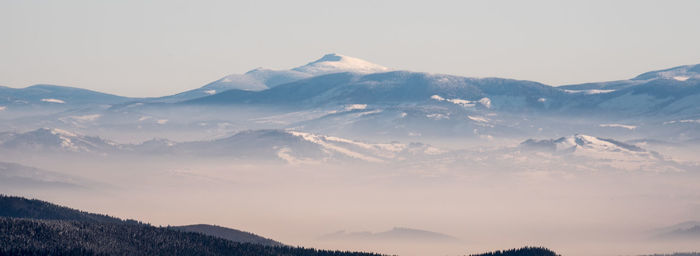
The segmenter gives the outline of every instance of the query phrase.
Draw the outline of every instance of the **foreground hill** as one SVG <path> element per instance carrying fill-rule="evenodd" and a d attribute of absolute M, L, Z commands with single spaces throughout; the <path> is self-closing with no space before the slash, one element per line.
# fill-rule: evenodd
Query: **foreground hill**
<path fill-rule="evenodd" d="M 513 249 L 501 251 L 497 251 L 480 254 L 475 254 L 470 256 L 558 256 L 558 254 L 548 249 L 540 247 L 525 247 L 518 249 Z"/>
<path fill-rule="evenodd" d="M 0 217 L 11 218 L 21 218 L 41 220 L 54 220 L 73 221 L 88 222 L 111 223 L 125 223 L 123 222 L 137 223 L 134 221 L 125 221 L 117 218 L 104 215 L 85 212 L 65 207 L 34 199 L 27 199 L 19 197 L 8 196 L 0 195 Z"/>
<path fill-rule="evenodd" d="M 328 251 L 286 246 L 273 246 L 243 242 L 238 242 L 194 232 L 184 232 L 176 228 L 156 227 L 134 221 L 126 221 L 104 215 L 83 212 L 37 200 L 32 200 L 16 197 L 0 196 L 0 255 L 242 255 L 283 255 L 288 256 L 301 255 L 318 256 L 331 255 L 335 256 L 376 255 L 371 253 Z"/>
<path fill-rule="evenodd" d="M 172 229 L 125 223 L 109 223 L 51 220 L 0 218 L 0 244 L 4 244 L 0 250 L 0 255 L 175 255 L 238 255 L 242 256 L 251 255 L 319 255 L 376 255 L 368 253 L 327 251 L 294 247 L 276 246 L 269 246 L 247 243 L 240 243 L 192 232 L 184 232 Z"/>
<path fill-rule="evenodd" d="M 197 225 L 176 226 L 170 228 L 177 230 L 199 233 L 232 241 L 243 242 L 248 243 L 259 244 L 269 246 L 284 246 L 282 243 L 247 232 L 234 229 L 217 226 L 213 225 L 201 224 L 195 224 Z"/>

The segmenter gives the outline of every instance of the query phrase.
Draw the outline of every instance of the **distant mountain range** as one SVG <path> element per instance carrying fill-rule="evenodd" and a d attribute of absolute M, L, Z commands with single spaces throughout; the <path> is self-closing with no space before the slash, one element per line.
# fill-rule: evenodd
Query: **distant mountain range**
<path fill-rule="evenodd" d="M 422 243 L 445 242 L 456 242 L 458 239 L 449 235 L 428 231 L 416 229 L 396 227 L 387 231 L 375 233 L 369 232 L 349 232 L 341 231 L 325 235 L 319 238 L 321 240 L 348 241 L 356 241 L 360 240 L 364 241 L 383 242 L 403 242 Z"/>
<path fill-rule="evenodd" d="M 304 163 L 332 161 L 356 161 L 374 163 L 379 163 L 404 160 L 408 158 L 415 159 L 440 154 L 445 152 L 432 146 L 418 143 L 402 144 L 397 142 L 387 143 L 368 143 L 341 138 L 294 131 L 274 130 L 253 130 L 240 132 L 234 135 L 219 139 L 205 141 L 177 142 L 164 139 L 154 139 L 138 144 L 121 144 L 98 137 L 86 136 L 59 129 L 40 128 L 36 130 L 23 133 L 16 133 L 12 132 L 0 133 L 0 152 L 20 154 L 29 153 L 57 153 L 61 154 L 84 153 L 104 156 L 109 155 L 138 155 L 142 154 L 157 155 L 171 155 L 242 159 L 275 159 L 293 163 Z"/>
<path fill-rule="evenodd" d="M 83 188 L 84 181 L 80 179 L 63 174 L 26 166 L 14 163 L 0 162 L 0 187 L 7 189 L 33 189 L 31 190 L 65 188 L 71 189 L 78 188 Z"/>
<path fill-rule="evenodd" d="M 254 69 L 244 74 L 231 74 L 201 87 L 173 95 L 151 98 L 129 98 L 70 87 L 39 85 L 18 89 L 0 87 L 0 131 L 24 131 L 47 127 L 93 134 L 104 132 L 123 134 L 160 134 L 168 133 L 181 137 L 187 132 L 195 140 L 216 138 L 246 130 L 281 129 L 359 139 L 414 140 L 418 138 L 470 137 L 479 139 L 506 138 L 521 139 L 531 137 L 581 133 L 625 136 L 622 140 L 644 140 L 697 145 L 700 140 L 697 130 L 700 125 L 700 65 L 687 65 L 664 70 L 648 72 L 627 80 L 561 86 L 555 87 L 536 82 L 501 78 L 476 78 L 396 70 L 355 58 L 336 54 L 327 54 L 318 60 L 286 70 Z"/>
<path fill-rule="evenodd" d="M 528 155 L 524 160 L 530 164 L 557 159 L 562 160 L 558 162 L 574 165 L 579 167 L 633 170 L 644 170 L 658 172 L 690 170 L 696 166 L 691 163 L 678 162 L 660 153 L 635 145 L 608 138 L 579 134 L 553 139 L 528 139 L 518 144 L 477 151 L 443 148 L 421 143 L 404 143 L 396 141 L 385 143 L 375 143 L 298 131 L 270 129 L 244 131 L 219 139 L 183 142 L 178 142 L 165 139 L 154 139 L 136 144 L 122 144 L 98 137 L 86 136 L 58 129 L 41 128 L 36 130 L 23 133 L 6 132 L 0 134 L 0 152 L 7 156 L 20 156 L 38 153 L 44 154 L 77 155 L 86 154 L 99 157 L 142 156 L 158 156 L 183 158 L 228 159 L 234 161 L 269 161 L 290 164 L 357 163 L 390 165 L 439 164 L 456 164 L 470 159 L 487 164 L 494 164 L 502 161 L 493 158 L 510 156 L 520 159 L 519 155 Z M 52 176 L 47 173 L 39 176 L 40 170 L 21 173 L 38 173 L 30 176 L 16 176 L 16 178 L 33 179 L 38 182 Z M 50 179 L 46 182 L 61 182 L 60 184 L 73 184 L 71 178 Z M 6 176 L 20 172 L 7 166 Z M 22 170 L 35 170 L 24 166 Z"/>
<path fill-rule="evenodd" d="M 331 105 L 362 104 L 389 106 L 408 104 L 435 105 L 440 98 L 463 107 L 483 107 L 500 111 L 526 111 L 545 112 L 584 113 L 614 115 L 629 115 L 672 114 L 695 115 L 700 114 L 700 108 L 695 104 L 700 98 L 700 65 L 687 65 L 664 70 L 648 72 L 628 80 L 571 85 L 554 87 L 535 82 L 497 78 L 475 78 L 404 71 L 392 71 L 388 68 L 359 59 L 337 54 L 328 54 L 308 64 L 287 70 L 254 69 L 242 75 L 230 75 L 199 88 L 173 95 L 157 98 L 134 99 L 69 87 L 37 85 L 21 89 L 0 87 L 0 105 L 7 111 L 21 106 L 48 107 L 82 106 L 92 104 L 112 105 L 127 102 L 162 102 L 191 104 L 293 106 L 297 108 L 323 107 Z"/>
<path fill-rule="evenodd" d="M 662 228 L 655 231 L 654 238 L 658 239 L 669 240 L 694 240 L 700 242 L 700 221 L 689 221 L 681 223 L 671 226 Z"/>

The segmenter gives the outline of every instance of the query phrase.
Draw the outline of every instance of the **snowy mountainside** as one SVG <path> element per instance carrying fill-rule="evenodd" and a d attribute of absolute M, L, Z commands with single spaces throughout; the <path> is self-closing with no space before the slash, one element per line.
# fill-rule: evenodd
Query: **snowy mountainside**
<path fill-rule="evenodd" d="M 171 146 L 170 153 L 216 157 L 250 159 L 275 159 L 294 164 L 308 164 L 339 161 L 349 161 L 371 163 L 388 163 L 394 161 L 404 160 L 410 157 L 430 156 L 442 153 L 439 149 L 423 144 L 404 144 L 396 142 L 390 143 L 367 143 L 338 137 L 315 134 L 305 132 L 277 130 L 253 130 L 240 132 L 228 137 L 209 141 L 182 142 Z"/>
<path fill-rule="evenodd" d="M 12 153 L 17 156 L 40 152 L 67 154 L 85 154 L 120 157 L 174 157 L 180 159 L 201 159 L 243 161 L 270 161 L 274 163 L 312 165 L 328 163 L 359 163 L 377 165 L 392 165 L 408 167 L 430 166 L 441 170 L 454 172 L 458 166 L 470 166 L 475 169 L 493 170 L 504 164 L 504 168 L 515 163 L 521 168 L 535 170 L 560 164 L 564 170 L 608 170 L 672 172 L 696 169 L 700 165 L 693 161 L 679 162 L 654 151 L 615 140 L 580 134 L 553 139 L 536 140 L 529 139 L 516 146 L 493 146 L 475 148 L 468 145 L 444 147 L 417 142 L 406 143 L 397 141 L 380 143 L 292 130 L 248 130 L 217 139 L 183 142 L 178 142 L 165 139 L 155 139 L 136 144 L 120 144 L 96 137 L 84 136 L 57 129 L 40 129 L 24 133 L 0 133 L 0 151 Z"/>
<path fill-rule="evenodd" d="M 560 104 L 561 100 L 571 96 L 561 90 L 534 82 L 493 78 L 486 78 L 480 79 L 402 71 L 391 71 L 393 72 L 367 74 L 347 73 L 339 73 L 319 76 L 279 86 L 260 92 L 245 92 L 237 90 L 233 90 L 187 102 L 187 104 L 203 105 L 210 104 L 234 104 L 276 105 L 280 106 L 293 105 L 302 108 L 356 104 L 385 105 L 414 104 L 434 103 L 434 95 L 448 99 L 467 101 L 490 101 L 490 104 L 483 104 L 496 109 L 507 109 L 511 110 L 527 108 L 543 109 Z M 552 99 L 545 104 L 540 98 Z"/>
<path fill-rule="evenodd" d="M 189 157 L 272 160 L 290 163 L 318 163 L 340 161 L 350 161 L 370 163 L 386 163 L 405 160 L 411 158 L 429 157 L 445 153 L 445 151 L 425 144 L 417 143 L 404 144 L 399 142 L 383 143 L 369 143 L 332 136 L 328 136 L 296 131 L 274 130 L 252 130 L 239 132 L 233 135 L 217 139 L 185 142 L 177 142 L 165 139 L 154 139 L 135 144 L 120 144 L 101 138 L 81 135 L 58 129 L 43 128 L 23 133 L 14 133 L 10 132 L 0 133 L 0 151 L 7 151 L 19 154 L 24 152 L 85 153 L 103 155 L 142 155 L 161 156 L 165 155 Z"/>
<path fill-rule="evenodd" d="M 173 95 L 154 99 L 155 101 L 168 102 L 173 102 L 187 100 L 211 95 L 234 89 L 246 91 L 260 91 L 275 87 L 279 85 L 288 83 L 320 75 L 348 72 L 355 73 L 364 73 L 385 72 L 389 70 L 388 68 L 360 59 L 332 53 L 325 55 L 319 59 L 302 66 L 297 67 L 287 70 L 275 70 L 263 68 L 257 68 L 249 71 L 244 74 L 231 74 L 199 88 Z"/>
<path fill-rule="evenodd" d="M 83 152 L 102 153 L 111 152 L 119 149 L 119 144 L 97 137 L 85 136 L 69 132 L 61 129 L 49 128 L 42 128 L 24 133 L 7 132 L 0 133 L 0 149 L 16 151 L 22 151 L 26 150 L 31 151 L 74 152 Z"/>
<path fill-rule="evenodd" d="M 547 139 L 541 140 L 529 139 L 521 143 L 517 149 L 522 152 L 541 157 L 549 157 L 566 159 L 586 165 L 592 170 L 603 167 L 607 167 L 624 170 L 642 170 L 655 172 L 674 171 L 683 171 L 690 167 L 697 166 L 697 163 L 680 163 L 657 152 L 649 150 L 613 139 L 603 138 L 587 135 L 578 134 L 555 139 Z"/>

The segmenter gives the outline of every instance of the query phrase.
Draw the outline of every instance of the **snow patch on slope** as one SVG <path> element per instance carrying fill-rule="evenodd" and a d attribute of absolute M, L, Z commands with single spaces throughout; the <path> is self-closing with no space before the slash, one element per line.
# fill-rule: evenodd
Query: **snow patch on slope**
<path fill-rule="evenodd" d="M 452 103 L 466 108 L 467 107 L 472 107 L 476 106 L 477 103 L 486 108 L 491 108 L 491 103 L 492 105 L 491 99 L 485 97 L 480 99 L 477 101 L 473 101 L 454 98 L 456 99 L 446 99 L 438 95 L 431 95 L 430 99 L 442 102 L 443 101 Z"/>
<path fill-rule="evenodd" d="M 607 90 L 599 89 L 581 90 L 568 90 L 568 89 L 563 91 L 570 93 L 580 93 L 589 95 L 594 94 L 600 94 L 613 92 L 616 90 Z"/>
<path fill-rule="evenodd" d="M 352 104 L 345 107 L 345 111 L 359 110 L 363 110 L 367 108 L 367 104 Z"/>
<path fill-rule="evenodd" d="M 325 149 L 343 154 L 344 155 L 364 161 L 378 163 L 383 162 L 383 160 L 370 156 L 369 156 L 356 152 L 350 150 L 333 144 L 328 142 L 325 136 L 321 136 L 302 132 L 290 131 L 289 133 L 295 136 L 301 137 L 305 140 L 313 143 L 319 145 Z"/>
<path fill-rule="evenodd" d="M 46 99 L 41 99 L 42 102 L 55 103 L 61 104 L 65 104 L 66 102 L 62 100 L 58 99 L 48 98 L 44 98 Z"/>

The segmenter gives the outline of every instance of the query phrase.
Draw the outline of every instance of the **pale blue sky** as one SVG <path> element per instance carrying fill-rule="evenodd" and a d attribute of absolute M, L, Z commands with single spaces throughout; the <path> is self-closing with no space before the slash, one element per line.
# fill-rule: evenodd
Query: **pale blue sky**
<path fill-rule="evenodd" d="M 38 83 L 68 85 L 130 96 L 154 96 L 170 94 L 198 87 L 231 73 L 243 73 L 259 66 L 278 69 L 301 65 L 332 52 L 365 59 L 391 68 L 479 77 L 493 76 L 533 80 L 553 85 L 629 78 L 644 71 L 700 62 L 700 1 L 611 1 L 438 1 L 331 1 L 327 0 L 309 1 L 145 1 L 141 0 L 101 1 L 62 1 L 0 0 L 0 86 L 23 87 Z"/>

